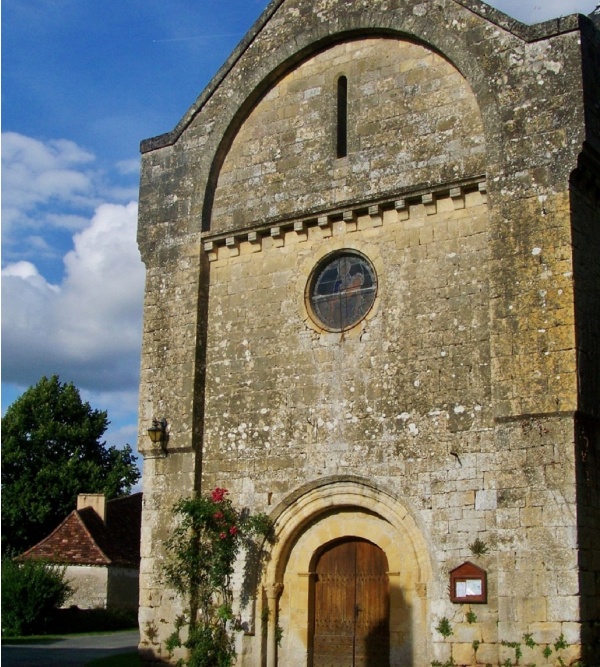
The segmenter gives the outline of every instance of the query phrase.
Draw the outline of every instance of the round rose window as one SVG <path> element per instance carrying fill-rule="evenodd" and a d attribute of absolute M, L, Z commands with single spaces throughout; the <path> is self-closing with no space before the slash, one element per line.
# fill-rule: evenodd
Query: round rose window
<path fill-rule="evenodd" d="M 353 327 L 365 317 L 374 303 L 377 287 L 377 277 L 373 267 L 366 257 L 354 251 L 341 251 L 326 257 L 316 268 L 309 284 L 309 301 L 311 313 L 318 324 L 327 330 L 341 332 Z"/>

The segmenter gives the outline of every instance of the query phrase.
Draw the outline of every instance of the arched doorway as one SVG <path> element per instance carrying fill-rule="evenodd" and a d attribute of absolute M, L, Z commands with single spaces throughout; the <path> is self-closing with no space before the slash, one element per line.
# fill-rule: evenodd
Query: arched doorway
<path fill-rule="evenodd" d="M 390 642 L 389 623 L 390 603 L 388 569 L 388 563 L 385 553 L 376 545 L 364 539 L 356 538 L 346 538 L 328 544 L 318 557 L 315 568 L 313 600 L 314 608 L 312 627 L 312 667 L 389 667 Z"/>
<path fill-rule="evenodd" d="M 378 569 L 387 576 L 389 601 L 389 663 L 389 667 L 420 667 L 431 662 L 431 641 L 428 587 L 433 578 L 428 547 L 418 524 L 399 498 L 365 478 L 339 476 L 320 480 L 296 491 L 277 509 L 273 516 L 276 540 L 263 579 L 265 596 L 257 609 L 258 618 L 263 613 L 272 623 L 271 633 L 264 644 L 266 664 L 270 667 L 291 665 L 309 667 L 313 665 L 315 594 L 315 581 L 319 561 L 329 548 L 348 541 L 361 541 L 369 544 L 385 559 Z M 363 667 L 376 667 L 380 664 L 374 660 L 363 663 Z M 280 628 L 281 642 L 276 641 L 276 628 Z"/>

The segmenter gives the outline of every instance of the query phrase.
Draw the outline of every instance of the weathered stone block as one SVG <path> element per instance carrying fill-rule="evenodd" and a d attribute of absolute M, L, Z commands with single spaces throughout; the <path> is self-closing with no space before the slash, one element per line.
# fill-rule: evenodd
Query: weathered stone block
<path fill-rule="evenodd" d="M 593 110 L 599 88 L 600 48 L 597 33 L 585 20 L 569 17 L 541 26 L 523 26 L 472 0 L 433 2 L 372 0 L 367 11 L 359 2 L 289 0 L 273 3 L 173 133 L 143 143 L 139 243 L 148 270 L 140 400 L 140 450 L 145 456 L 141 619 L 159 634 L 141 641 L 158 658 L 174 617 L 186 605 L 156 584 L 171 523 L 169 509 L 179 497 L 226 485 L 236 503 L 271 513 L 278 534 L 260 584 L 285 587 L 274 612 L 285 637 L 280 649 L 258 629 L 238 642 L 241 665 L 287 664 L 303 665 L 323 613 L 315 604 L 316 571 L 336 544 L 372 543 L 386 557 L 390 600 L 389 634 L 391 665 L 422 667 L 435 658 L 471 664 L 473 639 L 482 640 L 477 661 L 493 663 L 509 655 L 499 643 L 533 631 L 536 641 L 554 641 L 566 628 L 577 652 L 586 620 L 598 618 L 598 479 L 599 323 L 598 125 Z M 488 602 L 470 625 L 447 599 L 447 573 L 468 558 L 475 536 L 487 544 Z M 375 302 L 346 326 L 331 325 L 337 296 L 354 309 L 361 307 L 366 274 L 332 268 L 330 286 L 318 294 L 319 268 L 326 257 L 365 258 L 373 266 Z M 154 416 L 166 416 L 172 429 L 160 459 L 143 443 L 145 428 Z M 348 124 L 338 124 L 338 78 L 346 76 Z M 455 635 L 440 643 L 432 629 L 443 615 L 454 619 Z M 251 618 L 267 614 L 268 602 L 258 591 Z M 335 143 L 338 130 L 346 132 L 346 154 L 339 158 Z M 241 564 L 234 577 L 238 588 L 244 577 Z M 316 297 L 329 304 L 317 315 Z"/>

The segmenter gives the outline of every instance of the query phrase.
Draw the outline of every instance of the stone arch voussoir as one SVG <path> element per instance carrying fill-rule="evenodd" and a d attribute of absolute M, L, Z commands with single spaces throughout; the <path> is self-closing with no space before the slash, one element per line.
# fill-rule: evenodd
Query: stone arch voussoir
<path fill-rule="evenodd" d="M 348 39 L 379 36 L 414 41 L 435 52 L 444 58 L 461 73 L 473 92 L 481 113 L 486 144 L 486 161 L 492 172 L 502 153 L 500 128 L 501 124 L 497 101 L 490 86 L 490 76 L 478 58 L 474 57 L 460 32 L 445 25 L 437 25 L 423 17 L 408 16 L 401 12 L 373 11 L 350 12 L 330 23 L 318 23 L 287 40 L 283 37 L 279 46 L 264 54 L 258 67 L 248 69 L 242 85 L 231 91 L 227 101 L 220 109 L 220 119 L 214 127 L 208 144 L 204 150 L 213 155 L 204 183 L 197 191 L 203 197 L 202 218 L 202 230 L 209 230 L 215 188 L 222 163 L 235 136 L 253 108 L 266 92 L 286 73 L 324 48 Z M 220 85 L 227 87 L 227 78 Z"/>
<path fill-rule="evenodd" d="M 265 591 L 275 591 L 279 598 L 278 608 L 271 602 L 270 612 L 277 615 L 277 622 L 285 638 L 279 653 L 282 664 L 306 664 L 311 651 L 311 630 L 314 619 L 314 587 L 316 562 L 324 547 L 338 540 L 352 538 L 367 540 L 381 549 L 387 558 L 390 605 L 390 665 L 423 665 L 430 650 L 430 640 L 427 631 L 429 614 L 428 589 L 433 575 L 427 543 L 413 510 L 393 492 L 365 478 L 346 476 L 333 476 L 302 487 L 277 507 L 272 516 L 277 540 L 273 546 L 263 582 Z"/>
<path fill-rule="evenodd" d="M 421 582 L 430 581 L 432 573 L 428 546 L 422 530 L 412 512 L 396 495 L 367 479 L 349 476 L 328 478 L 305 486 L 298 490 L 279 506 L 272 515 L 276 539 L 266 572 L 266 581 L 282 581 L 292 551 L 299 538 L 309 526 L 326 521 L 330 524 L 321 535 L 317 531 L 307 546 L 312 553 L 325 542 L 344 536 L 345 524 L 339 520 L 339 513 L 349 512 L 369 518 L 363 525 L 356 525 L 355 534 L 380 544 L 390 559 L 390 570 L 394 569 L 394 562 L 399 563 L 399 549 L 401 544 L 406 559 L 409 552 L 414 566 L 414 576 Z M 336 520 L 328 519 L 338 512 Z M 336 523 L 340 528 L 331 528 Z M 323 540 L 328 535 L 330 540 Z"/>

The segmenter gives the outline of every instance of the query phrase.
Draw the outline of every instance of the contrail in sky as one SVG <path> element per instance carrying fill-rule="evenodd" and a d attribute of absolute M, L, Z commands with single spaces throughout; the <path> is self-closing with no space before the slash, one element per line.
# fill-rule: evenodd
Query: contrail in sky
<path fill-rule="evenodd" d="M 226 33 L 224 34 L 208 34 L 177 38 L 159 39 L 153 40 L 153 43 L 175 42 L 182 41 L 188 41 L 200 39 L 211 39 L 227 37 L 233 37 L 238 36 L 242 33 Z"/>

